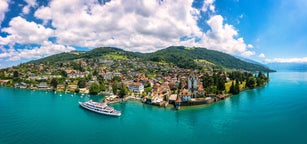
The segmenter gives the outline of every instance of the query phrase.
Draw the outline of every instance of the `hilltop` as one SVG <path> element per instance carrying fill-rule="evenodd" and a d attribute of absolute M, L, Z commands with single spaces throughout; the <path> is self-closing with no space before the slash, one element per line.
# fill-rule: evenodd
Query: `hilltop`
<path fill-rule="evenodd" d="M 241 60 L 231 55 L 217 51 L 211 50 L 204 48 L 197 47 L 189 48 L 181 46 L 173 46 L 151 53 L 141 53 L 125 51 L 119 48 L 105 47 L 97 48 L 90 51 L 76 51 L 65 53 L 61 53 L 37 60 L 27 62 L 36 64 L 41 63 L 54 63 L 65 62 L 74 60 L 79 59 L 92 59 L 96 58 L 119 59 L 128 59 L 137 58 L 146 61 L 162 62 L 167 63 L 171 63 L 181 68 L 203 69 L 202 68 L 213 70 L 211 69 L 234 69 L 238 70 L 255 71 L 274 71 L 259 64 L 251 63 Z"/>

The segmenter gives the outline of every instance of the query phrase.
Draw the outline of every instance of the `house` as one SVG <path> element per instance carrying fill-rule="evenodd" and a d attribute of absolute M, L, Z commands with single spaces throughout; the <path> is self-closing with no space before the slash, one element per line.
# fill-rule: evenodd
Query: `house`
<path fill-rule="evenodd" d="M 77 78 L 77 71 L 75 70 L 66 70 L 67 76 L 69 78 Z"/>
<path fill-rule="evenodd" d="M 19 85 L 19 88 L 21 88 L 25 89 L 27 86 L 27 84 L 23 82 L 22 81 Z"/>
<path fill-rule="evenodd" d="M 47 83 L 45 82 L 41 82 L 40 84 L 39 82 L 38 88 L 41 89 L 47 89 L 48 87 Z"/>
<path fill-rule="evenodd" d="M 80 88 L 80 91 L 79 92 L 83 94 L 88 94 L 89 93 L 89 89 L 85 88 Z"/>
<path fill-rule="evenodd" d="M 58 84 L 60 85 L 57 85 L 57 89 L 64 89 L 66 87 L 62 84 Z"/>
<path fill-rule="evenodd" d="M 106 72 L 108 73 L 103 74 L 103 79 L 106 80 L 111 80 L 113 78 L 113 74 L 110 72 Z"/>
<path fill-rule="evenodd" d="M 9 80 L 0 80 L 0 85 L 3 85 L 9 82 Z"/>
<path fill-rule="evenodd" d="M 144 85 L 142 83 L 138 82 L 134 82 L 134 83 L 129 84 L 129 90 L 133 92 L 140 93 L 142 93 L 144 90 Z"/>
<path fill-rule="evenodd" d="M 77 89 L 79 87 L 77 85 L 71 84 L 66 87 L 69 89 Z"/>
<path fill-rule="evenodd" d="M 169 102 L 170 104 L 174 104 L 177 99 L 177 94 L 171 94 L 169 98 Z"/>
<path fill-rule="evenodd" d="M 86 67 L 87 65 L 88 64 L 84 61 L 81 62 L 81 67 Z"/>
<path fill-rule="evenodd" d="M 121 73 L 113 73 L 113 76 L 116 76 L 121 77 Z"/>

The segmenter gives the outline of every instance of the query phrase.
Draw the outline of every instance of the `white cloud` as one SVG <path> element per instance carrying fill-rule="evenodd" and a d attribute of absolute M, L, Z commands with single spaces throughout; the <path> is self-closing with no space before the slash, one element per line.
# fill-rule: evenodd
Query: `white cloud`
<path fill-rule="evenodd" d="M 52 13 L 50 8 L 49 7 L 45 7 L 43 6 L 41 7 L 35 11 L 34 15 L 35 17 L 43 20 L 44 22 L 45 25 L 49 20 L 53 19 L 52 18 Z"/>
<path fill-rule="evenodd" d="M 3 59 L 10 61 L 16 61 L 22 59 L 29 59 L 40 58 L 51 55 L 63 52 L 68 52 L 74 50 L 75 50 L 75 48 L 68 46 L 67 46 L 56 44 L 51 43 L 51 42 L 46 41 L 39 47 L 35 47 L 32 49 L 17 49 L 19 50 L 11 49 L 7 50 L 6 52 L 0 53 L 0 59 L 5 60 Z"/>
<path fill-rule="evenodd" d="M 27 4 L 28 5 L 24 6 L 22 10 L 23 14 L 28 14 L 30 12 L 30 8 L 33 7 L 37 6 L 37 4 L 36 0 L 24 0 Z"/>
<path fill-rule="evenodd" d="M 265 54 L 262 53 L 258 55 L 258 57 L 263 58 L 265 58 Z"/>
<path fill-rule="evenodd" d="M 198 10 L 192 7 L 192 0 L 179 0 L 178 2 L 168 1 L 159 2 L 152 0 L 143 1 L 135 0 L 113 0 L 103 5 L 98 4 L 92 1 L 86 1 L 86 3 L 77 0 L 69 1 L 54 0 L 46 7 L 41 7 L 35 12 L 35 16 L 43 20 L 52 20 L 52 26 L 56 28 L 55 33 L 59 43 L 67 45 L 75 45 L 87 47 L 114 46 L 123 48 L 127 50 L 146 52 L 156 50 L 167 47 L 167 46 L 179 43 L 180 36 L 201 36 L 202 33 L 197 25 L 197 18 Z"/>
<path fill-rule="evenodd" d="M 203 12 L 207 12 L 208 10 L 208 8 L 211 12 L 215 12 L 215 6 L 213 5 L 215 1 L 216 0 L 204 0 L 203 4 L 202 9 Z"/>
<path fill-rule="evenodd" d="M 9 22 L 9 26 L 11 26 L 7 28 L 3 28 L 1 31 L 5 32 L 9 34 L 7 37 L 1 37 L 0 35 L 0 44 L 4 45 L 11 44 L 19 43 L 20 44 L 27 44 L 34 43 L 39 44 L 46 40 L 51 36 L 53 35 L 53 30 L 49 28 L 45 28 L 43 25 L 35 23 L 36 22 L 29 22 L 23 18 L 19 16 L 14 18 Z"/>
<path fill-rule="evenodd" d="M 9 4 L 8 6 L 9 0 L 0 0 L 0 26 L 1 28 L 1 24 L 5 17 L 5 13 L 8 11 L 9 7 L 8 8 Z"/>
<path fill-rule="evenodd" d="M 232 54 L 240 54 L 246 56 L 250 56 L 252 53 L 249 51 L 247 51 L 247 46 L 244 41 L 243 37 L 236 38 L 238 34 L 237 30 L 231 25 L 227 24 L 224 24 L 222 15 L 215 15 L 210 18 L 207 22 L 211 29 L 206 32 L 202 37 L 202 39 L 200 43 L 200 46 L 202 46 L 206 47 L 210 49 L 221 51 Z"/>
<path fill-rule="evenodd" d="M 246 51 L 240 54 L 245 57 L 249 57 L 256 54 L 255 53 L 254 51 Z"/>
<path fill-rule="evenodd" d="M 307 57 L 303 57 L 301 58 L 281 58 L 267 59 L 264 61 L 267 63 L 307 63 Z"/>
<path fill-rule="evenodd" d="M 247 47 L 248 48 L 252 48 L 255 47 L 251 44 L 248 44 Z"/>

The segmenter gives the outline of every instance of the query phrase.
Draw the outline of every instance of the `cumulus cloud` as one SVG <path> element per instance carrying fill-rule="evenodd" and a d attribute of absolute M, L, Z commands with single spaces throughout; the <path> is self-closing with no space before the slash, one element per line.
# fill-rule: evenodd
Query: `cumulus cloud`
<path fill-rule="evenodd" d="M 267 63 L 307 63 L 307 57 L 303 57 L 301 58 L 281 58 L 267 59 L 264 61 Z"/>
<path fill-rule="evenodd" d="M 0 44 L 4 45 L 11 44 L 19 43 L 20 44 L 27 44 L 34 43 L 39 44 L 46 40 L 51 36 L 53 35 L 53 30 L 49 28 L 45 28 L 43 25 L 35 23 L 36 22 L 29 22 L 23 18 L 19 16 L 14 18 L 9 22 L 9 26 L 11 26 L 7 28 L 3 28 L 1 31 L 10 34 L 6 37 L 1 37 L 0 35 Z"/>
<path fill-rule="evenodd" d="M 233 25 L 228 24 L 224 22 L 224 18 L 220 15 L 215 14 L 214 0 L 205 0 L 202 9 L 197 9 L 192 7 L 193 0 L 189 0 L 167 1 L 146 0 L 142 1 L 138 0 L 112 0 L 105 3 L 101 3 L 97 0 L 51 0 L 48 5 L 38 7 L 34 14 L 35 17 L 44 21 L 43 24 L 28 21 L 20 16 L 13 18 L 10 22 L 8 27 L 1 30 L 9 35 L 5 37 L 0 37 L 0 44 L 4 45 L 25 44 L 39 44 L 43 46 L 31 49 L 21 50 L 14 50 L 4 53 L 0 57 L 5 57 L 5 54 L 12 54 L 11 60 L 23 58 L 27 58 L 25 53 L 29 53 L 29 58 L 34 58 L 42 56 L 34 52 L 34 49 L 44 53 L 42 55 L 48 55 L 42 51 L 49 48 L 44 46 L 47 41 L 50 47 L 61 46 L 61 50 L 55 52 L 60 52 L 68 50 L 72 50 L 72 46 L 76 46 L 94 48 L 104 46 L 110 46 L 122 48 L 126 50 L 144 52 L 151 52 L 173 45 L 194 46 L 203 47 L 224 52 L 231 54 L 239 54 L 247 57 L 255 54 L 255 52 L 246 49 L 254 47 L 250 44 L 246 44 L 243 38 L 239 36 L 238 32 Z M 205 31 L 201 30 L 198 25 L 201 15 L 201 11 L 211 13 L 209 18 L 204 22 L 209 26 L 209 30 Z M 35 0 L 28 0 L 28 5 L 35 8 L 37 5 Z M 49 37 L 56 37 L 56 42 L 48 42 Z M 183 41 L 181 37 L 188 37 Z M 48 28 L 50 23 L 53 28 Z M 16 56 L 19 52 L 21 56 Z"/>
<path fill-rule="evenodd" d="M 2 22 L 5 17 L 5 13 L 7 12 L 9 7 L 8 8 L 9 5 L 8 4 L 9 0 L 0 0 L 0 26 L 1 28 L 1 24 Z"/>
<path fill-rule="evenodd" d="M 37 6 L 37 4 L 36 0 L 24 0 L 27 4 L 28 5 L 24 6 L 22 10 L 23 14 L 28 14 L 30 12 L 30 8 L 33 7 Z"/>
<path fill-rule="evenodd" d="M 73 6 L 70 0 L 65 1 L 53 0 L 48 6 L 39 8 L 35 13 L 36 17 L 45 21 L 52 20 L 52 26 L 56 28 L 55 34 L 59 43 L 67 45 L 76 45 L 86 47 L 114 46 L 133 51 L 149 52 L 164 48 L 171 45 L 178 45 L 206 47 L 210 49 L 219 50 L 228 53 L 241 53 L 245 52 L 247 47 L 251 47 L 253 45 L 246 45 L 242 37 L 237 38 L 238 32 L 232 25 L 224 24 L 222 15 L 214 15 L 210 17 L 207 23 L 211 29 L 203 33 L 196 24 L 199 17 L 199 10 L 192 7 L 192 0 L 180 0 L 175 3 L 172 1 L 156 1 L 150 0 L 146 1 L 132 0 L 112 0 L 104 5 L 98 4 L 94 1 L 87 1 L 85 5 L 82 1 L 74 0 Z M 213 11 L 209 7 L 214 5 L 214 0 L 205 0 L 202 11 L 206 7 Z M 184 41 L 179 41 L 184 36 L 191 38 Z M 197 38 L 201 38 L 200 42 L 195 42 Z"/>
<path fill-rule="evenodd" d="M 207 22 L 211 29 L 212 30 L 208 30 L 205 34 L 204 33 L 200 42 L 200 46 L 202 46 L 206 47 L 210 49 L 221 51 L 232 54 L 240 54 L 244 56 L 249 56 L 254 55 L 254 52 L 248 51 L 247 50 L 248 45 L 246 44 L 245 43 L 243 38 L 242 37 L 236 38 L 237 35 L 238 37 L 238 32 L 233 26 L 228 24 L 224 24 L 222 15 L 213 15 Z"/>
<path fill-rule="evenodd" d="M 159 2 L 151 0 L 146 1 L 132 0 L 113 0 L 102 5 L 94 1 L 82 1 L 74 0 L 74 3 L 70 0 L 64 1 L 58 0 L 54 0 L 46 7 L 39 8 L 35 13 L 36 17 L 46 21 L 52 20 L 52 26 L 56 28 L 56 35 L 58 42 L 62 44 L 83 46 L 85 47 L 114 46 L 123 48 L 127 50 L 146 52 L 157 50 L 179 42 L 181 36 L 201 36 L 201 32 L 197 24 L 197 18 L 198 10 L 192 7 L 192 0 L 180 0 L 175 3 L 172 1 L 161 1 Z"/>
<path fill-rule="evenodd" d="M 6 52 L 0 53 L 0 59 L 5 59 L 9 61 L 16 61 L 22 59 L 29 59 L 40 58 L 51 55 L 63 52 L 68 52 L 74 50 L 75 50 L 75 48 L 68 46 L 61 45 L 57 44 L 54 44 L 48 41 L 44 41 L 42 45 L 39 47 L 35 47 L 31 49 L 17 49 L 19 50 L 11 49 L 7 50 Z"/>
<path fill-rule="evenodd" d="M 263 58 L 265 58 L 265 54 L 262 53 L 258 55 L 258 57 Z"/>

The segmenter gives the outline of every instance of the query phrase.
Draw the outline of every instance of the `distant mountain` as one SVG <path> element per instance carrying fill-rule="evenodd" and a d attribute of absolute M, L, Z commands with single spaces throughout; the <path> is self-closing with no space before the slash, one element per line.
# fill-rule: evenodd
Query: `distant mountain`
<path fill-rule="evenodd" d="M 255 64 L 261 65 L 267 67 L 266 65 L 256 61 L 246 58 L 238 56 L 234 56 L 237 58 L 243 61 Z"/>
<path fill-rule="evenodd" d="M 164 61 L 173 63 L 181 67 L 187 68 L 191 68 L 195 67 L 196 63 L 192 60 L 198 59 L 205 60 L 214 64 L 217 66 L 230 69 L 240 69 L 250 71 L 274 71 L 261 65 L 257 64 L 255 64 L 243 61 L 235 57 L 228 54 L 217 51 L 211 50 L 209 50 L 205 48 L 188 48 L 181 46 L 174 46 L 154 52 L 147 54 L 147 58 L 149 58 L 149 60 L 156 61 Z"/>
<path fill-rule="evenodd" d="M 201 66 L 205 65 L 210 67 L 232 69 L 238 69 L 250 71 L 273 71 L 268 68 L 259 64 L 256 64 L 244 61 L 237 58 L 228 54 L 212 50 L 209 50 L 205 48 L 189 48 L 181 46 L 173 46 L 151 53 L 142 53 L 125 51 L 121 49 L 117 48 L 107 47 L 97 48 L 86 52 L 82 51 L 76 51 L 65 53 L 61 53 L 37 60 L 31 61 L 27 63 L 43 63 L 47 62 L 51 63 L 64 62 L 73 60 L 78 59 L 87 59 L 103 57 L 111 55 L 113 56 L 116 55 L 116 57 L 123 57 L 128 59 L 133 58 L 137 58 L 141 59 L 145 61 L 151 61 L 172 63 L 182 68 L 198 68 Z"/>
<path fill-rule="evenodd" d="M 267 64 L 268 67 L 272 69 L 274 69 L 278 71 L 307 71 L 307 63 L 271 63 Z"/>

